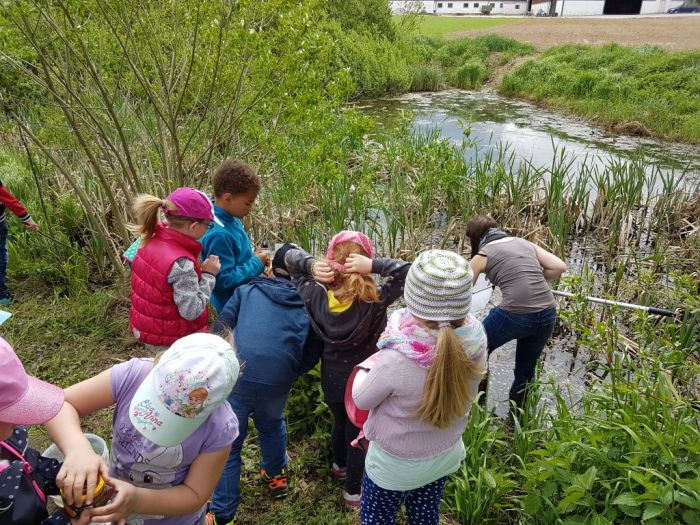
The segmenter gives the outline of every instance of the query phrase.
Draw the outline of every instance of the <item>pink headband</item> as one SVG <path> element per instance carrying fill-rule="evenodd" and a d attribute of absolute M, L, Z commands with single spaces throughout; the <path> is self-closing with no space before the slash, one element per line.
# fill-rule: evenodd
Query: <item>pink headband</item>
<path fill-rule="evenodd" d="M 329 266 L 335 270 L 342 272 L 346 271 L 344 264 L 338 262 L 333 259 L 333 254 L 338 244 L 346 242 L 353 242 L 361 247 L 369 258 L 372 258 L 373 252 L 371 240 L 363 233 L 355 231 L 346 230 L 338 233 L 332 238 L 328 247 L 326 256 Z"/>

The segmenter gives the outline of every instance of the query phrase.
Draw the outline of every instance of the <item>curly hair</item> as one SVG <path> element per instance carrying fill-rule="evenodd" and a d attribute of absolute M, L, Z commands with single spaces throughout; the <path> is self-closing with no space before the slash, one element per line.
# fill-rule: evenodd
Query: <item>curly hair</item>
<path fill-rule="evenodd" d="M 213 173 L 212 182 L 214 196 L 218 198 L 226 193 L 230 193 L 236 195 L 244 194 L 252 191 L 259 192 L 261 188 L 261 179 L 254 169 L 240 159 L 227 159 L 220 164 Z"/>

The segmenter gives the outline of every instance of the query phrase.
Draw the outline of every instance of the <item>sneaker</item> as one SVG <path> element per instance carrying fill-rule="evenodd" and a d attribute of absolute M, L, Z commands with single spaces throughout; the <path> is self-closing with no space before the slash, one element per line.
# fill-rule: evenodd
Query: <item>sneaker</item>
<path fill-rule="evenodd" d="M 279 474 L 275 476 L 268 476 L 263 468 L 260 471 L 262 481 L 268 486 L 268 493 L 271 498 L 284 498 L 288 493 L 288 477 L 285 470 L 284 470 Z"/>
<path fill-rule="evenodd" d="M 347 477 L 347 467 L 340 467 L 335 463 L 332 464 L 331 472 L 332 478 L 337 481 L 344 481 Z"/>
<path fill-rule="evenodd" d="M 206 519 L 205 524 L 208 525 L 238 525 L 238 520 L 234 517 L 232 520 L 225 523 L 219 523 L 213 513 L 209 512 L 206 515 Z"/>
<path fill-rule="evenodd" d="M 355 509 L 360 507 L 361 494 L 350 494 L 343 490 L 343 499 L 346 506 L 351 508 L 355 508 Z"/>
<path fill-rule="evenodd" d="M 8 297 L 4 297 L 6 298 L 0 298 L 0 306 L 11 306 L 12 302 L 10 298 Z"/>

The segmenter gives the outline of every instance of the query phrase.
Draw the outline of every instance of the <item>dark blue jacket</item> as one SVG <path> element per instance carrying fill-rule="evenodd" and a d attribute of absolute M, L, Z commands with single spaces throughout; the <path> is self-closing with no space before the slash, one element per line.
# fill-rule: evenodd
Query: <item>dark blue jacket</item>
<path fill-rule="evenodd" d="M 311 329 L 310 320 L 301 298 L 292 282 L 284 279 L 259 277 L 252 280 L 249 284 L 238 287 L 219 315 L 213 331 L 220 331 L 227 328 L 233 330 L 234 340 L 242 365 L 241 377 L 233 392 L 245 395 L 264 397 L 274 397 L 286 394 L 298 376 L 304 374 L 315 366 L 321 356 L 322 344 Z"/>
<path fill-rule="evenodd" d="M 210 299 L 212 305 L 219 314 L 226 303 L 231 297 L 236 287 L 249 281 L 263 272 L 264 266 L 260 259 L 255 256 L 250 244 L 250 240 L 243 227 L 241 220 L 215 205 L 214 206 L 216 217 L 223 223 L 223 227 L 213 223 L 200 241 L 202 245 L 201 260 L 205 260 L 210 255 L 218 255 L 222 267 L 216 276 L 216 283 Z"/>

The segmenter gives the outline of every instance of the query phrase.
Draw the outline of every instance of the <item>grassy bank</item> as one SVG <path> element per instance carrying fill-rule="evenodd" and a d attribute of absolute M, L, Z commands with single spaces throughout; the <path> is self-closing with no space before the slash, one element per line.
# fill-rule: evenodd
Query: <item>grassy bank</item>
<path fill-rule="evenodd" d="M 627 48 L 612 44 L 599 48 L 577 45 L 567 45 L 553 48 L 526 62 L 503 77 L 499 90 L 502 94 L 534 100 L 552 107 L 569 110 L 607 126 L 618 132 L 645 135 L 656 135 L 666 139 L 700 143 L 700 99 L 697 95 L 700 90 L 700 52 L 667 52 L 659 48 L 650 46 Z"/>
<path fill-rule="evenodd" d="M 413 31 L 417 34 L 430 37 L 436 37 L 449 36 L 450 33 L 483 29 L 487 29 L 510 23 L 521 23 L 526 20 L 515 16 L 510 18 L 485 16 L 476 17 L 452 16 L 439 16 L 417 15 L 412 23 Z M 405 16 L 394 16 L 395 22 L 399 25 L 403 24 L 405 20 Z"/>

